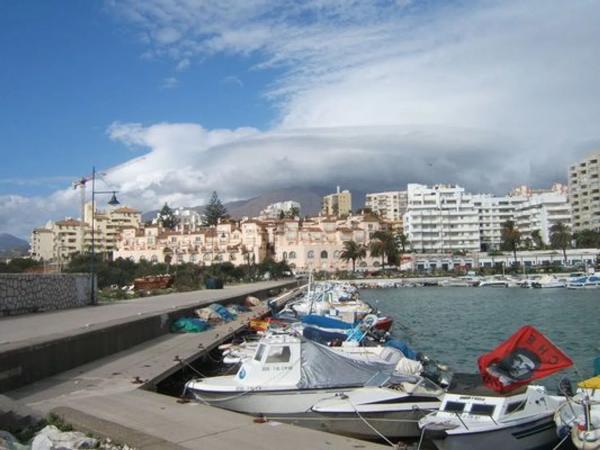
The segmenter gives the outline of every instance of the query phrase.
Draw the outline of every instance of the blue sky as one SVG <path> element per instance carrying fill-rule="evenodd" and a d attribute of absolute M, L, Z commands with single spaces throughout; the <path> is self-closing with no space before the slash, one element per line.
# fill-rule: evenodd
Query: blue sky
<path fill-rule="evenodd" d="M 0 173 L 0 193 L 45 194 L 65 185 L 71 177 L 89 173 L 93 164 L 104 169 L 133 157 L 130 149 L 107 137 L 107 129 L 112 122 L 199 122 L 209 128 L 236 127 L 252 123 L 255 127 L 265 128 L 273 116 L 272 107 L 261 95 L 270 79 L 270 71 L 248 70 L 255 62 L 252 57 L 211 56 L 209 61 L 196 61 L 183 73 L 177 72 L 171 60 L 143 57 L 144 47 L 133 31 L 115 18 L 102 2 L 74 1 L 55 2 L 10 0 L 0 4 L 0 53 L 2 61 L 0 72 L 0 126 L 2 161 Z M 170 88 L 166 86 L 168 78 L 177 78 L 176 84 Z"/>
<path fill-rule="evenodd" d="M 364 191 L 405 188 L 406 183 L 458 183 L 471 192 L 507 193 L 514 185 L 548 186 L 555 181 L 566 182 L 567 165 L 600 146 L 600 85 L 596 80 L 600 69 L 600 2 L 552 0 L 490 0 L 454 1 L 408 0 L 171 0 L 0 1 L 0 231 L 27 237 L 32 228 L 64 216 L 78 216 L 79 196 L 69 187 L 71 179 L 90 173 L 92 165 L 106 172 L 104 188 L 117 189 L 122 202 L 142 210 L 156 209 L 166 202 L 175 206 L 201 205 L 215 189 L 225 201 L 247 198 L 279 188 L 340 185 Z"/>

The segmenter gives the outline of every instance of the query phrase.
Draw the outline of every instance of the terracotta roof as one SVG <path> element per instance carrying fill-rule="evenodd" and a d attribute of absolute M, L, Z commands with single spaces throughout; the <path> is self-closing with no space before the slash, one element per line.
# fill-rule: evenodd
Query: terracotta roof
<path fill-rule="evenodd" d="M 59 226 L 79 226 L 81 225 L 81 221 L 73 219 L 64 219 L 66 220 L 58 221 L 55 224 Z"/>
<path fill-rule="evenodd" d="M 112 211 L 114 212 L 119 213 L 137 213 L 141 212 L 137 210 L 129 207 L 124 206 L 116 209 Z"/>
<path fill-rule="evenodd" d="M 352 228 L 346 227 L 338 227 L 337 229 L 342 232 L 349 233 L 353 231 Z"/>

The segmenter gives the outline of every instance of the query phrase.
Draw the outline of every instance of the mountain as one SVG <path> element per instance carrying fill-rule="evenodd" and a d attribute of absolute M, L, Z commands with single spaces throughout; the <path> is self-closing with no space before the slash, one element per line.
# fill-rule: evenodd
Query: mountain
<path fill-rule="evenodd" d="M 16 237 L 10 234 L 4 233 L 0 233 L 0 251 L 19 250 L 27 250 L 29 247 L 29 243 L 22 239 Z"/>
<path fill-rule="evenodd" d="M 1 259 L 18 257 L 27 255 L 29 248 L 29 243 L 26 241 L 9 234 L 5 233 L 0 233 L 0 257 Z"/>
<path fill-rule="evenodd" d="M 310 188 L 300 187 L 296 188 L 292 187 L 271 191 L 252 198 L 224 203 L 228 213 L 232 218 L 251 217 L 258 216 L 261 210 L 270 204 L 287 200 L 298 201 L 301 205 L 301 214 L 305 216 L 317 215 L 321 208 L 321 197 L 335 191 L 330 187 L 314 187 Z M 351 190 L 353 199 L 353 209 L 364 207 L 365 193 Z M 154 219 L 158 210 L 143 213 L 143 221 Z M 204 205 L 192 207 L 195 211 L 202 212 L 204 209 Z"/>

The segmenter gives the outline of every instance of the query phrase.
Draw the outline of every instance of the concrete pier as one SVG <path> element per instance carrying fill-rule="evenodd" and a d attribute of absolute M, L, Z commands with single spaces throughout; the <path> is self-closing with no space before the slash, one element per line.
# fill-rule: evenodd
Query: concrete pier
<path fill-rule="evenodd" d="M 194 309 L 216 302 L 225 304 L 242 300 L 249 294 L 265 299 L 271 291 L 296 286 L 296 281 L 271 281 L 227 287 L 221 290 L 206 290 L 135 299 L 96 306 L 91 306 L 67 310 L 0 318 L 0 393 L 20 387 L 106 356 L 125 350 L 134 346 L 169 333 L 169 324 L 176 318 L 193 314 Z"/>
<path fill-rule="evenodd" d="M 195 402 L 181 403 L 175 398 L 157 394 L 148 390 L 165 377 L 181 367 L 180 361 L 189 361 L 216 345 L 243 326 L 250 318 L 265 312 L 266 308 L 262 306 L 249 313 L 244 313 L 236 320 L 199 334 L 167 334 L 62 373 L 57 374 L 7 393 L 9 397 L 44 413 L 53 412 L 81 430 L 129 444 L 139 449 L 272 449 L 374 449 L 385 448 L 379 445 L 322 432 L 305 429 L 275 422 L 257 423 L 252 417 L 199 404 Z"/>

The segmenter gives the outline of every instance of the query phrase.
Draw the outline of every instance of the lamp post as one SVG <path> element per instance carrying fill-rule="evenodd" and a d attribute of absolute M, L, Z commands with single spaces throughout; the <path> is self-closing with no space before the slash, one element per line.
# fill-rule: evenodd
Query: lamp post
<path fill-rule="evenodd" d="M 95 191 L 95 178 L 96 174 L 95 167 L 93 167 L 91 179 L 92 183 L 92 201 L 91 208 L 92 206 L 91 217 L 91 259 L 90 264 L 91 286 L 90 285 L 91 305 L 97 305 L 95 275 L 95 209 L 95 196 L 98 194 L 112 194 L 112 196 L 108 203 L 109 205 L 114 206 L 120 204 L 116 197 L 117 191 Z"/>

